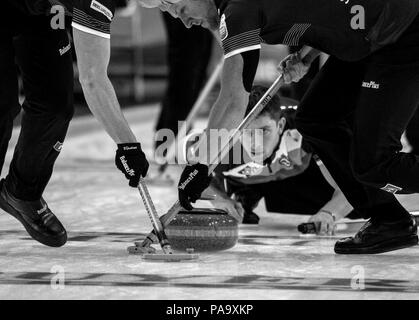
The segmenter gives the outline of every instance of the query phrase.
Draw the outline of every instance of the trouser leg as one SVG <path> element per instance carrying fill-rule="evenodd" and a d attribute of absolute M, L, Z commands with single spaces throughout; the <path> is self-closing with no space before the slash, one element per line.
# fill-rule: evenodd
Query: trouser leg
<path fill-rule="evenodd" d="M 370 187 L 361 182 L 356 178 L 352 169 L 351 155 L 353 146 L 353 132 L 355 111 L 358 103 L 360 91 L 365 73 L 365 64 L 361 62 L 357 63 L 351 63 L 340 61 L 335 58 L 331 57 L 315 79 L 300 105 L 296 121 L 297 127 L 304 137 L 324 163 L 352 206 L 366 218 L 387 212 L 391 215 L 404 215 L 406 212 L 393 195 Z"/>
<path fill-rule="evenodd" d="M 69 123 L 73 115 L 73 74 L 71 50 L 67 50 L 69 43 L 69 39 L 65 30 L 54 30 L 50 28 L 49 18 L 39 17 L 34 19 L 31 30 L 22 33 L 15 40 L 15 49 L 18 65 L 22 75 L 25 98 L 23 106 L 22 128 L 10 168 L 9 174 L 6 179 L 6 186 L 10 192 L 18 198 L 24 200 L 36 200 L 40 198 L 52 174 L 54 163 L 58 156 L 65 138 Z"/>
<path fill-rule="evenodd" d="M 1 131 L 0 140 L 0 173 L 1 173 L 13 127 L 13 120 L 18 113 L 19 113 L 20 107 L 18 99 L 18 88 L 17 71 L 14 58 L 13 37 L 11 33 L 4 30 L 0 30 L 0 133 Z"/>
<path fill-rule="evenodd" d="M 365 75 L 366 83 L 373 81 L 377 84 L 376 89 L 368 87 L 362 87 L 359 103 L 355 116 L 354 143 L 352 157 L 353 168 L 356 178 L 369 188 L 380 189 L 392 193 L 419 193 L 419 157 L 414 154 L 400 152 L 402 148 L 401 137 L 411 119 L 414 115 L 419 104 L 419 56 L 417 64 L 398 65 L 370 64 Z"/>

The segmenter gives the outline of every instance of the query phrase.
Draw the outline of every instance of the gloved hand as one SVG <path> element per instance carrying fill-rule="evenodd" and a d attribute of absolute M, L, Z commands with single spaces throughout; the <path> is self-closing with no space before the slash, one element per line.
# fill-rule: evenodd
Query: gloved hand
<path fill-rule="evenodd" d="M 213 200 L 211 202 L 215 208 L 225 210 L 226 212 L 240 223 L 242 223 L 244 215 L 244 209 L 241 203 L 232 199 L 228 197 L 222 197 L 218 196 Z"/>
<path fill-rule="evenodd" d="M 207 189 L 210 184 L 212 178 L 208 176 L 209 167 L 205 165 L 198 163 L 198 164 L 187 166 L 184 170 L 180 178 L 178 186 L 179 201 L 183 208 L 189 211 L 193 209 L 191 203 L 195 203 L 200 198 L 202 193 Z"/>
<path fill-rule="evenodd" d="M 301 54 L 298 52 L 288 56 L 283 60 L 279 63 L 278 69 L 283 75 L 285 83 L 289 84 L 293 82 L 298 82 L 306 75 L 310 68 L 311 62 L 301 58 Z"/>
<path fill-rule="evenodd" d="M 318 213 L 311 217 L 310 218 L 308 222 L 310 223 L 314 223 L 316 227 L 316 234 L 321 235 L 334 235 L 336 227 L 335 220 L 334 216 L 330 213 L 329 212 L 320 210 Z"/>
<path fill-rule="evenodd" d="M 141 148 L 141 143 L 126 143 L 124 144 L 118 144 L 118 148 L 116 152 L 115 163 L 117 167 L 125 176 L 128 181 L 129 179 L 129 186 L 137 188 L 141 177 L 145 177 L 148 171 L 149 165 L 144 153 Z"/>

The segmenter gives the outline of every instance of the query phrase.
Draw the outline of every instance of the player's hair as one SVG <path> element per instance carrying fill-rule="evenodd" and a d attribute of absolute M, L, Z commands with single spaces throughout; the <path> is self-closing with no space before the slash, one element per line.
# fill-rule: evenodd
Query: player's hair
<path fill-rule="evenodd" d="M 285 116 L 284 112 L 281 108 L 281 99 L 278 93 L 273 96 L 271 100 L 266 107 L 262 111 L 259 116 L 263 115 L 267 115 L 271 118 L 278 121 Z M 252 88 L 249 98 L 249 102 L 247 107 L 246 114 L 247 115 L 261 99 L 268 89 L 263 86 L 257 85 Z"/>

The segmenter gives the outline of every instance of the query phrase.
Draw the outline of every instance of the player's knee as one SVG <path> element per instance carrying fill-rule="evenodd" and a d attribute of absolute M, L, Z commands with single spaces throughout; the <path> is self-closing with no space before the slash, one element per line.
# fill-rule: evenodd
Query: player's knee
<path fill-rule="evenodd" d="M 9 104 L 7 105 L 3 105 L 1 102 L 0 105 L 0 110 L 2 110 L 1 114 L 1 118 L 4 119 L 6 118 L 11 119 L 9 118 L 13 119 L 20 113 L 21 107 L 18 103 Z"/>
<path fill-rule="evenodd" d="M 363 163 L 363 161 L 359 161 L 351 160 L 351 167 L 353 175 L 357 181 L 364 185 L 371 187 L 378 187 L 382 186 L 383 182 L 383 176 L 380 169 L 381 166 L 380 161 L 374 164 L 370 163 Z"/>
<path fill-rule="evenodd" d="M 74 115 L 74 103 L 72 95 L 70 96 L 66 98 L 68 99 L 63 100 L 58 111 L 58 116 L 67 122 L 70 122 Z"/>
<path fill-rule="evenodd" d="M 26 104 L 25 111 L 32 112 L 41 113 L 46 116 L 55 118 L 60 120 L 64 122 L 69 122 L 72 118 L 74 114 L 74 104 L 72 92 L 60 91 L 53 94 L 41 100 L 36 103 L 31 102 L 30 100 L 26 101 L 25 106 Z"/>

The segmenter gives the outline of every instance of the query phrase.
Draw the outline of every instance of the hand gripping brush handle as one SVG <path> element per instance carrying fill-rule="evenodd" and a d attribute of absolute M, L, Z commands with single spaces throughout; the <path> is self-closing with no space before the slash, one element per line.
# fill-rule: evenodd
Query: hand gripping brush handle
<path fill-rule="evenodd" d="M 234 131 L 229 137 L 220 150 L 217 155 L 210 163 L 209 170 L 210 175 L 218 165 L 218 162 L 225 157 L 225 155 L 229 152 L 231 147 L 236 143 L 241 136 L 242 130 L 246 128 L 250 123 L 256 119 L 261 112 L 268 104 L 284 83 L 283 75 L 281 74 L 274 82 L 254 107 Z M 178 200 L 160 220 L 163 226 L 166 227 L 176 216 L 182 208 Z M 305 63 L 311 63 L 315 57 L 310 56 L 311 48 L 305 47 L 301 52 L 301 56 L 305 61 Z M 156 235 L 152 231 L 143 242 L 141 246 L 147 246 L 153 243 Z"/>

